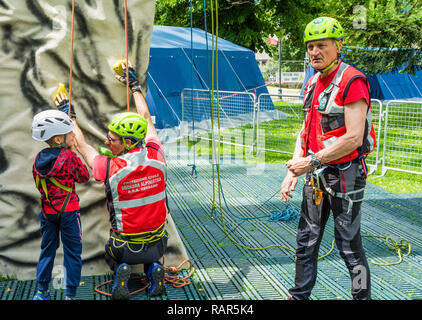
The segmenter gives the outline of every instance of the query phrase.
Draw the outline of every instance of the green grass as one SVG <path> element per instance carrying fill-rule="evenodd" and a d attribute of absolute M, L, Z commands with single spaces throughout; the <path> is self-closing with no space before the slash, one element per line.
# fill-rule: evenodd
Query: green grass
<path fill-rule="evenodd" d="M 297 135 L 303 122 L 302 105 L 284 101 L 274 103 L 275 107 L 285 113 L 288 117 L 288 121 L 278 119 L 262 122 L 259 125 L 261 135 L 258 145 L 262 146 L 265 138 L 265 145 L 267 149 L 280 150 L 293 153 Z M 407 122 L 404 126 L 405 120 L 400 118 L 398 122 L 397 117 L 392 121 L 393 117 L 389 117 L 389 137 L 395 141 L 389 141 L 389 150 L 393 151 L 388 154 L 387 160 L 399 168 L 408 169 L 408 161 L 412 161 L 412 165 L 422 165 L 422 160 L 420 156 L 422 153 L 422 145 L 418 145 L 412 137 L 418 137 L 421 133 L 410 130 L 409 118 L 405 118 Z M 368 176 L 368 182 L 376 185 L 384 189 L 393 193 L 417 193 L 422 192 L 422 175 L 390 170 L 383 176 L 381 176 L 381 165 L 379 165 L 379 170 Z M 291 154 L 265 151 L 261 151 L 258 156 L 251 155 L 246 147 L 230 146 L 226 144 L 221 144 L 221 156 L 225 156 L 230 155 L 251 164 L 262 163 L 278 163 L 283 164 L 292 158 Z M 229 140 L 235 131 L 245 137 L 249 136 L 253 125 L 246 125 L 233 129 L 227 129 L 221 131 L 222 140 L 234 142 L 234 139 Z M 204 134 L 195 144 L 196 152 L 201 155 L 209 157 L 212 153 L 210 142 L 205 140 Z M 383 125 L 380 133 L 381 141 L 378 141 L 382 156 L 384 131 Z M 402 160 L 399 156 L 400 152 L 411 150 L 413 154 L 406 153 L 407 158 Z M 375 151 L 368 156 L 369 163 L 375 163 Z M 378 125 L 378 119 L 375 113 L 373 119 L 374 126 Z M 189 148 L 193 148 L 193 141 L 185 141 Z M 252 141 L 244 141 L 245 144 L 250 145 Z M 207 138 L 212 138 L 210 133 Z"/>
<path fill-rule="evenodd" d="M 388 170 L 386 174 L 382 177 L 380 170 L 368 176 L 368 180 L 367 181 L 380 187 L 390 192 L 399 194 L 400 193 L 422 193 L 422 175 L 420 175 L 402 172 L 390 170 Z"/>
<path fill-rule="evenodd" d="M 0 282 L 5 281 L 11 281 L 18 280 L 18 278 L 16 276 L 0 275 Z"/>

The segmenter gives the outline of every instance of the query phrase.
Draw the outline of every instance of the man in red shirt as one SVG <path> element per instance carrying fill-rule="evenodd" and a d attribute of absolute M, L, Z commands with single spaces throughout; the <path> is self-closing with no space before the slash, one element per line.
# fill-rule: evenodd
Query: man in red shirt
<path fill-rule="evenodd" d="M 131 112 L 126 112 L 116 115 L 111 121 L 108 127 L 107 139 L 105 143 L 113 155 L 100 155 L 98 151 L 87 143 L 82 132 L 75 121 L 75 132 L 77 143 L 77 148 L 87 163 L 93 170 L 94 179 L 105 183 L 106 199 L 111 222 L 110 238 L 105 247 L 105 258 L 110 267 L 115 273 L 115 280 L 112 292 L 112 299 L 121 300 L 129 299 L 129 293 L 127 285 L 130 275 L 130 264 L 144 264 L 144 269 L 149 281 L 148 295 L 155 296 L 165 293 L 164 276 L 164 269 L 158 261 L 163 255 L 167 246 L 166 219 L 169 212 L 166 193 L 166 166 L 164 149 L 159 139 L 146 102 L 133 69 L 129 63 L 129 83 L 135 102 L 137 113 Z M 118 80 L 126 84 L 126 77 L 120 76 Z M 127 70 L 123 65 L 124 75 Z"/>
<path fill-rule="evenodd" d="M 297 232 L 296 269 L 295 286 L 289 290 L 292 299 L 300 300 L 309 298 L 317 277 L 317 265 L 318 253 L 325 226 L 331 210 L 333 214 L 335 227 L 335 240 L 341 256 L 344 260 L 349 271 L 352 281 L 351 293 L 354 299 L 370 299 L 370 272 L 361 241 L 360 229 L 361 219 L 361 203 L 366 182 L 366 171 L 365 156 L 375 148 L 375 135 L 371 120 L 369 85 L 365 77 L 362 73 L 338 59 L 343 37 L 343 30 L 338 21 L 332 18 L 322 17 L 309 22 L 305 30 L 304 39 L 312 66 L 317 72 L 307 83 L 304 94 L 304 112 L 305 120 L 297 140 L 293 158 L 286 163 L 288 171 L 281 185 L 281 199 L 289 202 L 300 175 L 306 174 L 303 192 L 302 210 Z"/>

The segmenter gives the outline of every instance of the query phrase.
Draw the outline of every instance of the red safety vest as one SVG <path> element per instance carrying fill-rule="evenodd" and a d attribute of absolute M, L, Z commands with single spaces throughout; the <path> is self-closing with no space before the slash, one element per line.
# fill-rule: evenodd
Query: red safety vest
<path fill-rule="evenodd" d="M 139 235 L 145 233 L 149 233 L 160 230 L 161 235 L 164 232 L 163 227 L 166 217 L 169 212 L 167 204 L 166 191 L 166 165 L 164 157 L 157 149 L 148 146 L 144 148 L 136 148 L 121 156 L 108 159 L 106 179 L 105 178 L 107 206 L 110 214 L 110 219 L 112 230 L 120 234 L 133 235 Z"/>
<path fill-rule="evenodd" d="M 316 139 L 319 149 L 321 150 L 329 146 L 346 133 L 344 114 L 344 101 L 352 81 L 358 78 L 363 78 L 368 86 L 368 92 L 370 89 L 366 77 L 358 70 L 343 62 L 341 62 L 336 74 L 330 84 L 319 97 L 319 101 L 318 112 L 313 113 L 317 116 L 316 123 Z M 329 164 L 337 164 L 347 162 L 368 154 L 373 151 L 376 145 L 376 139 L 374 130 L 371 119 L 372 117 L 370 105 L 369 104 L 366 118 L 365 131 L 362 146 L 343 157 L 334 161 L 329 162 Z M 304 108 L 305 126 L 301 136 L 301 144 L 303 153 L 305 156 L 309 154 L 308 140 L 312 115 L 312 104 L 316 83 L 321 73 L 316 73 L 308 82 L 305 88 L 304 95 Z"/>

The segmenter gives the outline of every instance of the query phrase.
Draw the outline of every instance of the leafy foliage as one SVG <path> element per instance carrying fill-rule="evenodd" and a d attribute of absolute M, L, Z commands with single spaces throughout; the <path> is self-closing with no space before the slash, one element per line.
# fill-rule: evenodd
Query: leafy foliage
<path fill-rule="evenodd" d="M 192 21 L 193 27 L 205 29 L 205 21 L 207 25 L 207 31 L 212 33 L 211 3 L 213 6 L 212 10 L 216 11 L 218 8 L 218 35 L 227 40 L 250 49 L 254 51 L 259 50 L 268 49 L 268 45 L 266 42 L 269 33 L 274 33 L 275 25 L 271 19 L 274 9 L 270 8 L 266 5 L 266 1 L 242 0 L 237 1 L 225 0 L 213 1 L 205 0 L 206 12 L 206 17 L 204 14 L 204 1 L 200 0 L 194 0 L 192 3 Z M 156 5 L 155 24 L 164 25 L 190 27 L 190 0 L 158 0 Z M 217 21 L 214 21 L 214 25 L 217 26 Z"/>
<path fill-rule="evenodd" d="M 211 2 L 215 11 L 218 4 L 218 35 L 225 39 L 257 52 L 265 51 L 275 58 L 279 58 L 277 47 L 268 45 L 268 36 L 276 36 L 280 39 L 288 32 L 292 33 L 289 41 L 283 41 L 283 59 L 302 59 L 306 50 L 303 44 L 303 31 L 307 23 L 319 16 L 329 16 L 337 18 L 341 23 L 345 31 L 344 45 L 348 47 L 345 51 L 346 59 L 368 73 L 377 73 L 395 71 L 414 73 L 422 63 L 422 0 L 328 0 L 321 2 L 309 0 L 212 0 L 157 0 L 156 7 L 155 24 L 189 27 L 191 22 L 190 4 L 192 3 L 192 17 L 193 27 L 205 29 L 205 20 L 208 32 L 212 33 L 211 20 Z M 362 49 L 370 46 L 371 50 Z M 204 14 L 204 3 L 206 8 L 206 14 Z"/>
<path fill-rule="evenodd" d="M 345 1 L 340 3 L 334 0 L 330 0 L 330 4 L 336 13 L 335 17 L 340 21 L 346 33 L 345 44 L 352 47 L 345 51 L 346 55 L 345 59 L 351 61 L 370 74 L 395 71 L 414 73 L 422 63 L 422 53 L 421 49 L 422 43 L 422 7 L 418 0 L 389 0 L 367 1 L 358 8 L 355 1 Z M 362 47 L 371 47 L 370 51 L 362 48 Z"/>

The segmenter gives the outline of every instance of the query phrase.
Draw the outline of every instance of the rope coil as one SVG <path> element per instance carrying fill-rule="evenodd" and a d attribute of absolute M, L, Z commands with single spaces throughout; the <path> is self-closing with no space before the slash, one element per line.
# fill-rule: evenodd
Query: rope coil
<path fill-rule="evenodd" d="M 400 237 L 397 241 L 388 236 L 370 235 L 362 235 L 362 237 L 371 237 L 376 238 L 385 239 L 385 243 L 388 249 L 393 250 L 395 251 L 398 256 L 398 261 L 390 263 L 383 263 L 377 262 L 372 259 L 370 261 L 374 264 L 380 266 L 390 266 L 399 264 L 402 262 L 403 258 L 409 256 L 411 252 L 411 246 L 410 242 L 406 239 Z M 404 250 L 404 253 L 407 249 L 407 253 L 402 254 Z"/>

